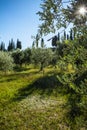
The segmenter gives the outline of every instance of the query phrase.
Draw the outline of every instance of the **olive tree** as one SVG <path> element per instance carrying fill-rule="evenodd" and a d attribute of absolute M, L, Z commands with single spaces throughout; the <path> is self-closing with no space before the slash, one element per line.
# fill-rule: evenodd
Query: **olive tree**
<path fill-rule="evenodd" d="M 15 64 L 20 66 L 21 67 L 24 62 L 24 52 L 19 49 L 17 50 L 12 53 L 12 58 L 13 56 L 14 62 Z"/>
<path fill-rule="evenodd" d="M 31 50 L 32 49 L 28 48 L 23 51 L 24 53 L 24 64 L 26 65 L 30 63 L 31 61 Z"/>
<path fill-rule="evenodd" d="M 78 28 L 79 30 L 82 26 L 83 29 L 83 25 L 86 26 L 87 19 L 86 10 L 84 14 L 81 13 L 80 8 L 82 7 L 86 8 L 87 4 L 87 0 L 67 0 L 69 1 L 63 0 L 42 0 L 42 3 L 40 4 L 41 10 L 36 13 L 39 15 L 39 18 L 42 22 L 39 27 L 40 27 L 39 33 L 42 34 L 47 34 L 51 32 L 53 33 L 62 27 L 64 27 L 65 30 L 70 24 L 71 23 L 73 23 L 74 27 Z"/>
<path fill-rule="evenodd" d="M 14 64 L 13 59 L 9 53 L 7 52 L 0 51 L 0 70 L 4 72 L 5 72 L 9 71 L 13 69 L 13 62 Z"/>
<path fill-rule="evenodd" d="M 51 63 L 52 57 L 52 50 L 48 49 L 36 48 L 38 49 L 32 49 L 32 60 L 34 64 L 39 64 L 40 66 L 40 71 L 44 69 L 44 66 L 45 68 L 48 64 L 49 66 L 50 61 Z"/>

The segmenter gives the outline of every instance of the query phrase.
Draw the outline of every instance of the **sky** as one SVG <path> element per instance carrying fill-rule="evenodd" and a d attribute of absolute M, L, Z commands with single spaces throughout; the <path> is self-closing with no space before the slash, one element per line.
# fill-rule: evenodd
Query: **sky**
<path fill-rule="evenodd" d="M 0 0 L 0 44 L 2 40 L 4 42 L 6 47 L 8 46 L 9 40 L 11 40 L 12 37 L 14 41 L 16 44 L 17 38 L 22 42 L 22 48 L 32 47 L 30 46 L 32 46 L 33 38 L 32 40 L 31 36 L 35 36 L 37 34 L 38 26 L 40 22 L 39 20 L 39 16 L 35 14 L 40 10 L 40 6 L 41 0 L 33 0 L 35 1 L 31 0 Z"/>
<path fill-rule="evenodd" d="M 3 41 L 5 43 L 5 47 L 6 49 L 9 43 L 9 39 L 10 41 L 13 37 L 13 39 L 15 43 L 15 45 L 18 38 L 22 43 L 22 49 L 26 49 L 27 47 L 31 47 L 33 42 L 32 36 L 36 36 L 38 29 L 38 27 L 41 22 L 39 20 L 39 16 L 35 14 L 39 11 L 40 11 L 40 5 L 42 1 L 43 0 L 33 0 L 35 1 L 31 0 L 0 0 L 0 44 Z M 47 47 L 51 45 L 51 41 L 49 42 L 47 42 L 48 39 L 54 35 L 52 34 L 51 34 L 44 38 L 45 42 L 45 43 Z"/>

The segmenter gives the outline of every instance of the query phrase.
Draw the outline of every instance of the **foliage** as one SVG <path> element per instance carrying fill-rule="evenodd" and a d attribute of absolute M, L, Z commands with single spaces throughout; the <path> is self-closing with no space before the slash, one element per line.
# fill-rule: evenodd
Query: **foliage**
<path fill-rule="evenodd" d="M 58 66 L 60 67 L 61 71 L 57 76 L 58 80 L 62 83 L 63 86 L 65 86 L 69 94 L 68 104 L 70 105 L 70 111 L 68 116 L 70 116 L 70 120 L 72 123 L 73 126 L 73 123 L 76 123 L 76 117 L 81 116 L 83 113 L 84 117 L 85 117 L 84 113 L 86 113 L 87 112 L 86 107 L 86 103 L 84 106 L 83 99 L 87 92 L 86 84 L 87 76 L 86 77 L 87 73 L 87 50 L 83 45 L 77 44 L 70 44 L 72 45 L 67 45 L 67 47 L 65 48 L 63 48 L 63 52 L 62 56 L 60 53 L 60 59 L 58 61 Z M 85 112 L 83 110 L 83 106 L 85 111 Z M 85 98 L 84 100 L 86 100 Z"/>
<path fill-rule="evenodd" d="M 35 41 L 33 41 L 32 46 L 33 49 L 35 46 Z"/>
<path fill-rule="evenodd" d="M 76 27 L 81 27 L 81 25 L 86 25 L 86 20 L 87 22 L 86 15 L 87 14 L 82 15 L 82 13 L 81 15 L 79 11 L 80 7 L 85 7 L 86 9 L 87 1 L 85 0 L 79 0 L 75 1 L 76 0 L 72 1 L 70 5 L 67 6 L 67 9 L 63 9 L 63 11 L 65 18 L 68 22 L 72 22 Z"/>
<path fill-rule="evenodd" d="M 1 51 L 5 51 L 5 43 L 3 42 L 1 42 L 0 49 Z"/>
<path fill-rule="evenodd" d="M 13 60 L 10 54 L 6 52 L 0 51 L 0 70 L 4 72 L 5 72 L 9 71 L 13 69 Z"/>
<path fill-rule="evenodd" d="M 56 51 L 53 51 L 52 57 L 52 61 L 51 59 L 50 64 L 54 66 L 56 68 L 57 63 L 59 59 L 58 53 L 57 55 Z"/>
<path fill-rule="evenodd" d="M 19 42 L 19 39 L 17 39 L 17 43 L 15 45 L 14 39 L 13 41 L 13 37 L 10 41 L 9 39 L 9 43 L 6 49 L 5 47 L 5 43 L 2 41 L 0 45 L 0 50 L 3 51 L 13 51 L 17 49 L 22 49 L 22 45 L 20 40 Z"/>
<path fill-rule="evenodd" d="M 12 51 L 15 50 L 15 44 L 12 38 L 10 42 L 9 40 L 8 51 Z"/>
<path fill-rule="evenodd" d="M 41 34 L 44 33 L 54 32 L 55 31 L 54 22 L 56 18 L 57 20 L 56 26 L 57 24 L 61 18 L 61 15 L 58 14 L 59 10 L 62 10 L 60 9 L 61 7 L 60 8 L 61 1 L 55 0 L 56 1 L 50 0 L 44 0 L 44 1 L 41 5 L 41 10 L 43 11 L 39 11 L 37 14 L 40 16 L 40 20 L 43 21 L 42 25 L 39 27 L 41 28 L 40 32 Z"/>
<path fill-rule="evenodd" d="M 32 49 L 32 60 L 34 63 L 34 64 L 38 65 L 36 64 L 40 64 L 40 70 L 43 70 L 44 67 L 48 65 L 49 65 L 50 62 L 52 58 L 52 51 L 49 49 L 44 49 L 46 48 L 43 49 L 40 48 L 36 49 Z"/>
<path fill-rule="evenodd" d="M 21 40 L 20 42 L 18 38 L 17 40 L 16 47 L 16 49 L 22 49 Z"/>
<path fill-rule="evenodd" d="M 44 39 L 42 37 L 41 42 L 41 48 L 44 48 L 45 47 L 44 43 Z"/>
<path fill-rule="evenodd" d="M 39 41 L 39 37 L 37 33 L 35 40 L 36 44 L 36 48 L 38 48 Z"/>
<path fill-rule="evenodd" d="M 31 50 L 32 49 L 28 48 L 23 51 L 24 55 L 24 60 L 22 61 L 26 64 L 29 64 L 31 61 Z"/>
<path fill-rule="evenodd" d="M 65 27 L 66 28 L 69 22 L 73 22 L 74 26 L 71 30 L 69 36 L 64 30 L 64 35 L 61 41 L 60 39 L 60 35 L 52 37 L 52 45 L 56 47 L 50 49 L 44 47 L 44 38 L 41 39 L 41 48 L 38 47 L 40 37 L 37 33 L 32 49 L 28 48 L 24 50 L 20 50 L 21 48 L 17 50 L 11 52 L 13 59 L 11 57 L 8 52 L 0 52 L 0 70 L 5 72 L 12 69 L 13 65 L 13 60 L 14 58 L 14 63 L 20 67 L 24 64 L 34 63 L 37 68 L 31 69 L 31 67 L 29 66 L 19 73 L 6 75 L 0 74 L 0 107 L 1 107 L 0 112 L 0 124 L 2 129 L 29 129 L 34 130 L 34 129 L 38 130 L 43 129 L 54 130 L 58 129 L 63 130 L 68 130 L 87 129 L 86 122 L 87 124 L 87 115 L 86 117 L 87 109 L 87 37 L 86 39 L 87 33 L 87 29 L 85 15 L 84 17 L 79 15 L 79 19 L 75 13 L 76 12 L 78 3 L 82 2 L 82 0 L 72 0 L 70 5 L 65 8 L 62 7 L 62 0 L 44 0 L 42 5 L 41 3 L 42 12 L 38 12 L 43 23 L 40 27 L 39 33 L 46 33 L 53 32 L 61 27 Z M 37 66 L 38 65 L 40 66 L 40 70 L 42 70 L 46 67 L 46 73 L 42 76 Z M 78 20 L 80 19 L 82 26 L 82 19 L 84 27 L 78 28 Z M 8 49 L 13 50 L 13 39 L 9 44 L 10 48 Z M 50 67 L 50 66 L 58 66 L 54 68 L 56 69 Z M 21 42 L 17 40 L 18 44 Z M 84 0 L 84 4 L 86 1 Z M 50 65 L 49 67 L 46 66 Z M 36 49 L 35 45 L 36 43 Z"/>
<path fill-rule="evenodd" d="M 23 66 L 22 65 L 24 62 L 24 54 L 22 50 L 21 52 L 18 48 L 18 50 L 16 50 L 12 52 L 12 56 L 14 60 L 14 63 L 17 65 Z"/>
<path fill-rule="evenodd" d="M 78 29 L 83 28 L 83 25 L 86 26 L 86 22 L 87 20 L 86 13 L 83 17 L 79 12 L 79 8 L 82 6 L 85 6 L 86 9 L 87 2 L 86 0 L 82 1 L 84 0 L 73 0 L 66 2 L 68 1 L 60 0 L 43 0 L 43 1 L 40 6 L 41 6 L 41 11 L 37 11 L 39 12 L 37 13 L 40 17 L 40 19 L 42 22 L 40 26 L 38 27 L 40 28 L 39 32 L 42 36 L 42 34 L 47 34 L 51 32 L 54 32 L 62 27 L 64 27 L 66 29 L 70 23 L 73 23 L 74 27 L 76 27 L 76 30 L 80 30 Z M 64 6 L 65 2 L 67 5 Z"/>
<path fill-rule="evenodd" d="M 52 46 L 57 46 L 57 36 L 54 36 L 52 39 Z"/>

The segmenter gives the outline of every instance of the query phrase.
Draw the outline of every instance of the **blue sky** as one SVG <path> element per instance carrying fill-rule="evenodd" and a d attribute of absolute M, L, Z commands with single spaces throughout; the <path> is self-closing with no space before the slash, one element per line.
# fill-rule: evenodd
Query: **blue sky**
<path fill-rule="evenodd" d="M 31 0 L 0 0 L 0 42 L 3 41 L 5 42 L 6 46 L 6 48 L 8 44 L 10 39 L 13 38 L 13 39 L 16 43 L 16 41 L 18 37 L 21 42 L 22 40 L 22 44 L 23 48 L 30 47 L 31 47 L 33 39 L 32 41 L 31 36 L 32 35 L 36 35 L 38 29 L 39 21 L 40 23 L 39 18 L 39 16 L 35 14 L 40 10 L 40 6 L 41 0 L 33 0 L 35 1 Z"/>
<path fill-rule="evenodd" d="M 14 41 L 16 44 L 17 38 L 22 42 L 22 48 L 24 49 L 28 47 L 30 47 L 32 46 L 33 38 L 32 40 L 31 36 L 35 36 L 37 33 L 38 27 L 40 23 L 39 18 L 39 16 L 35 14 L 40 10 L 40 2 L 41 4 L 42 0 L 33 0 L 35 1 L 31 0 L 0 0 L 0 44 L 2 40 L 5 44 L 6 48 L 7 48 L 9 41 L 9 39 L 10 41 L 12 37 Z M 51 45 L 51 41 L 49 42 L 47 42 L 48 39 L 54 35 L 56 34 L 51 34 L 49 35 L 44 38 L 45 40 L 45 42 L 46 46 L 50 46 Z"/>

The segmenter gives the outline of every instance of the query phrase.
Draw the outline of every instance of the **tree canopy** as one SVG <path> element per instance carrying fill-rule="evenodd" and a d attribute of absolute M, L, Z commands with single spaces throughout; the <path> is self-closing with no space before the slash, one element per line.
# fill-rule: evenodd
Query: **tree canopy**
<path fill-rule="evenodd" d="M 10 54 L 7 52 L 0 51 L 0 70 L 4 72 L 5 72 L 9 71 L 13 69 L 13 64 L 14 66 L 13 62 L 14 63 L 12 58 Z"/>
<path fill-rule="evenodd" d="M 43 0 L 43 3 L 40 4 L 41 8 L 41 11 L 37 11 L 39 12 L 37 13 L 40 17 L 40 19 L 42 22 L 43 23 L 39 26 L 40 28 L 39 33 L 42 34 L 42 33 L 47 34 L 50 32 L 54 32 L 62 27 L 67 28 L 67 26 L 71 23 L 73 23 L 74 26 L 77 27 L 80 25 L 80 26 L 84 24 L 85 26 L 86 24 L 87 18 L 87 14 L 85 11 L 84 15 L 81 14 L 79 10 L 80 10 L 81 6 L 82 7 L 86 8 L 87 4 L 87 1 L 85 0 L 67 0 L 69 1 L 61 0 Z"/>

